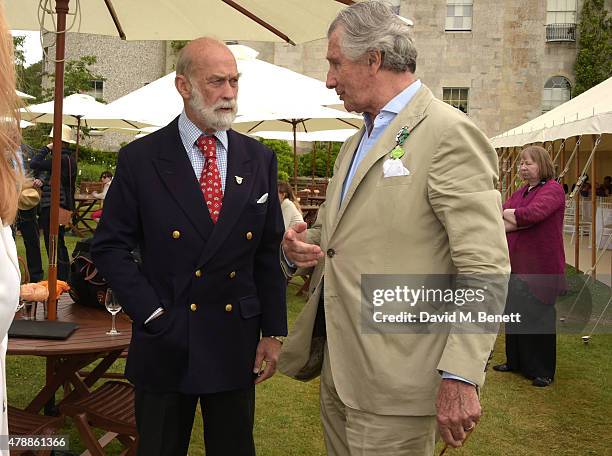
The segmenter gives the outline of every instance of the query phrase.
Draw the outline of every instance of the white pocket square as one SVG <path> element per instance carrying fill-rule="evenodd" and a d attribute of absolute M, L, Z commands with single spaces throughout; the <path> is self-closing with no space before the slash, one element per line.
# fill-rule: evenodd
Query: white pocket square
<path fill-rule="evenodd" d="M 268 193 L 264 193 L 256 202 L 257 204 L 261 204 L 265 203 L 268 199 Z"/>
<path fill-rule="evenodd" d="M 404 166 L 402 161 L 398 159 L 387 159 L 383 164 L 383 174 L 384 178 L 394 177 L 399 176 L 406 176 L 410 174 L 410 171 Z"/>

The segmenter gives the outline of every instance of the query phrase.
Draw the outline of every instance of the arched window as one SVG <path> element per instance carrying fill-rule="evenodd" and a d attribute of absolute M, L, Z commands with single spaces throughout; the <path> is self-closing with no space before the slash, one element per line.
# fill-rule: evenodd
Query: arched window
<path fill-rule="evenodd" d="M 545 112 L 549 111 L 567 101 L 571 98 L 571 85 L 569 80 L 562 76 L 554 76 L 547 80 L 544 86 L 542 101 L 542 111 Z"/>

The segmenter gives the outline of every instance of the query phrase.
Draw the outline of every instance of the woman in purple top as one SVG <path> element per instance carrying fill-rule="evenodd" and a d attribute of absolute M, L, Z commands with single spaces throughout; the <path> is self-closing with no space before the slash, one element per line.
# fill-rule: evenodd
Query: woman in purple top
<path fill-rule="evenodd" d="M 554 377 L 556 361 L 555 304 L 556 298 L 565 286 L 564 274 L 565 260 L 562 230 L 565 206 L 565 194 L 562 186 L 554 180 L 554 167 L 548 151 L 538 146 L 529 146 L 522 151 L 519 172 L 526 184 L 513 193 L 503 206 L 503 213 L 512 271 L 506 308 L 507 313 L 518 312 L 521 316 L 521 324 L 506 325 L 506 363 L 494 366 L 495 370 L 504 372 L 517 371 L 533 380 L 533 385 L 543 387 L 551 384 Z"/>

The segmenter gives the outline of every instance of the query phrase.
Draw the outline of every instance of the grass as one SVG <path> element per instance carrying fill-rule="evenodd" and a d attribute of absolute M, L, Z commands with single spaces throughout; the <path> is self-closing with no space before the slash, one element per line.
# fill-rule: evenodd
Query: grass
<path fill-rule="evenodd" d="M 536 388 L 527 380 L 516 374 L 501 373 L 490 370 L 481 397 L 484 414 L 478 426 L 464 448 L 451 451 L 450 455 L 498 456 L 571 455 L 583 456 L 612 454 L 610 447 L 610 411 L 612 407 L 612 389 L 610 383 L 612 371 L 612 334 L 596 334 L 587 346 L 580 339 L 581 333 L 558 335 L 557 373 L 554 384 L 548 388 Z M 324 456 L 325 452 L 318 410 L 318 380 L 307 383 L 298 382 L 279 374 L 257 388 L 257 403 L 255 437 L 259 456 Z M 8 356 L 7 361 L 7 380 L 9 403 L 23 407 L 40 389 L 44 382 L 44 358 Z M 197 412 L 189 451 L 190 455 L 203 455 L 202 418 Z M 595 283 L 591 289 L 593 314 L 597 316 L 609 297 L 609 288 Z M 290 285 L 288 289 L 289 321 L 291 325 L 304 304 L 304 299 L 295 296 L 296 286 Z M 74 426 L 69 422 L 62 432 L 69 434 L 73 452 L 84 451 Z M 504 362 L 504 335 L 499 335 L 491 365 Z M 563 297 L 565 309 L 577 292 L 573 291 Z M 71 253 L 77 238 L 67 237 L 66 242 Z M 113 371 L 122 372 L 123 360 L 113 365 Z M 567 274 L 570 282 L 577 280 L 575 272 L 570 269 Z M 119 445 L 115 445 L 109 454 L 119 454 Z M 19 253 L 23 256 L 23 245 L 18 238 Z"/>

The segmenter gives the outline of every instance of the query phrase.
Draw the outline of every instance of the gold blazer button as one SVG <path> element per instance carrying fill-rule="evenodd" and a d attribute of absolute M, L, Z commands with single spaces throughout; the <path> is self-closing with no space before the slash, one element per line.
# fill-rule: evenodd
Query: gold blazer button
<path fill-rule="evenodd" d="M 246 233 L 246 239 L 248 240 L 252 240 L 253 236 L 252 231 L 251 233 L 250 231 Z"/>
<path fill-rule="evenodd" d="M 195 276 L 198 278 L 202 277 L 202 271 L 199 269 L 195 271 Z"/>
<path fill-rule="evenodd" d="M 180 231 L 176 230 L 175 229 L 172 233 L 172 237 L 175 239 L 179 239 L 181 235 Z"/>
<path fill-rule="evenodd" d="M 190 310 L 194 312 L 197 310 L 197 304 L 193 303 L 190 306 Z"/>
<path fill-rule="evenodd" d="M 232 304 L 226 304 L 225 309 L 226 312 L 230 312 L 234 309 L 233 308 Z"/>

